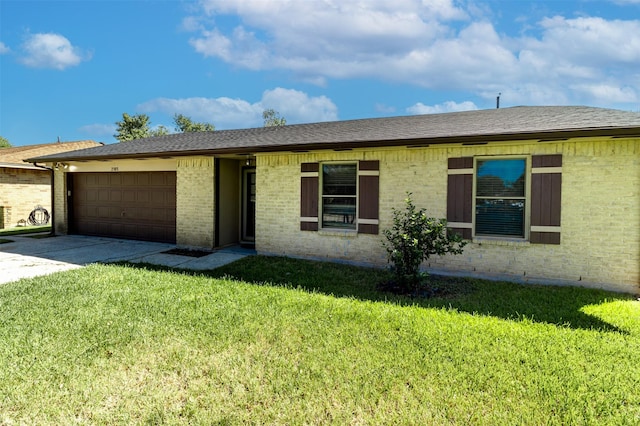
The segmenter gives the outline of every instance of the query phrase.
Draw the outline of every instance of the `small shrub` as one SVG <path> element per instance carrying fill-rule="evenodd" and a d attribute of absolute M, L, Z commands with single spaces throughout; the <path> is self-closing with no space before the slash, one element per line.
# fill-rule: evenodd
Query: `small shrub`
<path fill-rule="evenodd" d="M 391 268 L 396 280 L 396 285 L 402 291 L 409 293 L 417 293 L 424 284 L 420 270 L 421 263 L 433 255 L 456 254 L 461 254 L 466 243 L 460 235 L 448 232 L 446 220 L 427 217 L 425 209 L 417 209 L 412 200 L 410 191 L 405 200 L 405 209 L 393 209 L 393 228 L 382 231 L 386 239 L 383 244 L 388 254 L 388 261 L 393 264 Z"/>

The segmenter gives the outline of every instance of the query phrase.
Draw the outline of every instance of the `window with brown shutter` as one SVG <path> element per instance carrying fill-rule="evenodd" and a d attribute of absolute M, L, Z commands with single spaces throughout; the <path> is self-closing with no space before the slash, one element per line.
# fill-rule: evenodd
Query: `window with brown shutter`
<path fill-rule="evenodd" d="M 552 155 L 532 155 L 531 160 L 531 171 L 529 176 L 525 171 L 527 159 L 523 157 L 493 157 L 479 158 L 474 161 L 473 157 L 449 158 L 448 163 L 447 218 L 449 228 L 467 239 L 477 236 L 528 238 L 532 244 L 560 244 L 562 167 L 562 154 Z M 529 187 L 530 194 L 526 195 Z"/>
<path fill-rule="evenodd" d="M 321 228 L 326 229 L 348 229 L 355 230 L 357 225 L 356 220 L 357 188 L 357 167 L 356 163 L 322 163 L 321 168 L 322 177 L 321 184 Z"/>
<path fill-rule="evenodd" d="M 526 182 L 527 158 L 508 157 L 510 158 L 481 158 L 476 160 L 475 175 L 475 236 L 490 236 L 520 238 L 525 238 L 526 232 L 525 226 L 526 220 L 525 213 L 527 209 Z"/>
<path fill-rule="evenodd" d="M 305 231 L 318 231 L 318 215 L 319 163 L 301 163 L 301 185 L 300 218 L 300 230 Z"/>
<path fill-rule="evenodd" d="M 365 234 L 379 234 L 379 161 L 374 160 L 372 161 L 360 161 L 358 165 L 359 190 L 358 205 L 358 232 Z"/>
<path fill-rule="evenodd" d="M 562 154 L 532 156 L 531 183 L 531 219 L 530 242 L 538 244 L 560 244 L 561 226 L 561 198 L 562 176 Z"/>
<path fill-rule="evenodd" d="M 300 229 L 304 231 L 316 231 L 320 229 L 351 229 L 364 234 L 379 234 L 379 160 L 352 162 L 305 163 L 301 164 L 301 190 Z"/>
<path fill-rule="evenodd" d="M 447 218 L 448 226 L 451 231 L 459 234 L 465 239 L 472 239 L 473 179 L 473 157 L 461 157 L 459 158 L 449 158 L 448 163 L 447 213 Z"/>

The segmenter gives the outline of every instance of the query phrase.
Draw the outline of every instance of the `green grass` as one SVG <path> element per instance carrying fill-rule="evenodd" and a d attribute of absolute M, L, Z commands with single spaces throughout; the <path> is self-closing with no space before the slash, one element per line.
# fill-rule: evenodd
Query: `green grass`
<path fill-rule="evenodd" d="M 565 287 L 541 287 L 456 279 L 445 280 L 450 294 L 440 299 L 413 299 L 377 292 L 376 285 L 388 278 L 384 272 L 341 265 L 254 256 L 209 273 L 181 273 L 127 265 L 99 265 L 0 286 L 0 424 L 488 424 L 639 424 L 640 416 L 640 303 L 628 295 Z"/>
<path fill-rule="evenodd" d="M 0 237 L 6 236 L 17 235 L 29 234 L 47 232 L 51 232 L 51 225 L 45 226 L 39 226 L 17 227 L 2 229 L 0 229 Z"/>

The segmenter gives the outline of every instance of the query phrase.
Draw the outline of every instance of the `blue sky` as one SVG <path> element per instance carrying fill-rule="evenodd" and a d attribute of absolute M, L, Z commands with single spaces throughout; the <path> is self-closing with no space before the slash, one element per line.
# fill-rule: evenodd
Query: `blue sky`
<path fill-rule="evenodd" d="M 0 0 L 0 134 L 16 146 L 87 138 L 112 144 L 115 125 L 124 112 L 149 114 L 152 124 L 173 128 L 172 117 L 177 113 L 214 124 L 218 130 L 262 126 L 261 112 L 268 107 L 279 111 L 289 124 L 309 122 L 493 108 L 501 92 L 501 107 L 520 105 L 585 105 L 640 111 L 640 0 L 576 1 L 412 0 L 210 0 L 194 1 L 114 0 L 54 1 Z"/>

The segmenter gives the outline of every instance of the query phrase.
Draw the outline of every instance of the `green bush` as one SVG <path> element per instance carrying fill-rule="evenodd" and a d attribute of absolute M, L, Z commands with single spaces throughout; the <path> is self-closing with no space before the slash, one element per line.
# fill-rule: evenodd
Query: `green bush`
<path fill-rule="evenodd" d="M 405 200 L 405 209 L 393 209 L 393 228 L 382 231 L 386 239 L 383 244 L 388 254 L 388 260 L 392 265 L 391 269 L 395 276 L 397 282 L 395 283 L 403 292 L 417 292 L 424 284 L 420 270 L 420 265 L 432 255 L 461 254 L 467 242 L 462 240 L 461 236 L 447 231 L 447 223 L 445 219 L 438 219 L 427 217 L 424 209 L 417 209 L 412 200 L 410 191 Z"/>

